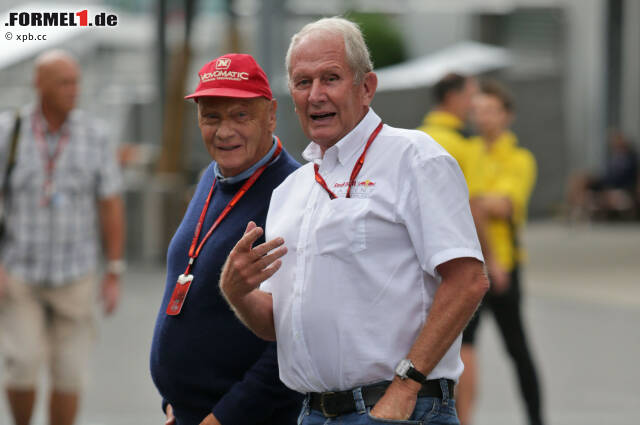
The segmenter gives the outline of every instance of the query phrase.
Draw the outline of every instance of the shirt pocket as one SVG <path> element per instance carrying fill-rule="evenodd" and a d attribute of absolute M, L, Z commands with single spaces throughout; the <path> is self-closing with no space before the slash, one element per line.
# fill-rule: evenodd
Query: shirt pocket
<path fill-rule="evenodd" d="M 316 251 L 322 255 L 351 255 L 367 249 L 367 218 L 369 211 L 369 199 L 337 198 L 326 203 L 321 207 L 318 215 L 315 235 Z"/>

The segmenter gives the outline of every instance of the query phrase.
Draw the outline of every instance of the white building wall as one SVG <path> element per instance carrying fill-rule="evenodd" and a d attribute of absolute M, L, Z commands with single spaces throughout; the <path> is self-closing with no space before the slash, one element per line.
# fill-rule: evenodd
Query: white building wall
<path fill-rule="evenodd" d="M 405 38 L 407 50 L 409 57 L 420 57 L 431 53 L 465 39 L 472 39 L 472 14 L 460 11 L 418 11 L 420 12 L 407 14 L 401 17 L 403 34 Z"/>

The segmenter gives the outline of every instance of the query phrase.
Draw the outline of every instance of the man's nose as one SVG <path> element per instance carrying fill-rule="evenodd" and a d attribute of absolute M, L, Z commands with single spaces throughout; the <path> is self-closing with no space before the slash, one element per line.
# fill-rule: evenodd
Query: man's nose
<path fill-rule="evenodd" d="M 234 132 L 230 122 L 228 121 L 230 120 L 222 120 L 220 123 L 216 132 L 216 137 L 222 140 L 227 139 L 233 136 Z"/>
<path fill-rule="evenodd" d="M 311 85 L 309 96 L 309 103 L 319 103 L 326 100 L 326 94 L 323 86 L 320 79 L 314 79 Z"/>

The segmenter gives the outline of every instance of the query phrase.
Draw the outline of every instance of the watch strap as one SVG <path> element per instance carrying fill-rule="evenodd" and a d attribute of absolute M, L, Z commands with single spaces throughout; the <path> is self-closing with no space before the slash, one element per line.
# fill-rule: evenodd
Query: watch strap
<path fill-rule="evenodd" d="M 426 376 L 416 369 L 416 368 L 412 366 L 408 370 L 406 374 L 407 377 L 421 384 L 425 383 L 427 379 Z"/>

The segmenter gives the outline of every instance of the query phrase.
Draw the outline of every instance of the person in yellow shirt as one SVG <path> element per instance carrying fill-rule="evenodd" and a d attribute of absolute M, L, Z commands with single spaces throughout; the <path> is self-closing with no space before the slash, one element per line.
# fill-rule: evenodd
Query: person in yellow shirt
<path fill-rule="evenodd" d="M 470 142 L 466 126 L 472 106 L 472 101 L 478 90 L 478 83 L 474 77 L 466 76 L 456 73 L 448 73 L 434 85 L 433 92 L 437 105 L 424 117 L 423 124 L 417 129 L 427 133 L 442 146 L 456 159 L 465 177 L 469 193 L 471 210 L 488 271 L 499 284 L 509 278 L 499 265 L 489 247 L 487 241 L 485 220 L 482 218 L 483 212 L 479 204 L 479 196 L 483 186 L 484 148 L 481 144 Z"/>
<path fill-rule="evenodd" d="M 427 133 L 442 146 L 456 159 L 465 177 L 471 198 L 479 191 L 479 185 L 476 179 L 470 177 L 478 175 L 478 169 L 481 165 L 480 151 L 469 143 L 467 131 L 465 131 L 467 119 L 472 105 L 472 100 L 478 89 L 476 78 L 461 75 L 456 73 L 449 73 L 435 84 L 433 92 L 437 105 L 425 116 L 422 125 L 417 129 Z"/>
<path fill-rule="evenodd" d="M 458 412 L 462 425 L 470 424 L 475 395 L 476 367 L 474 343 L 481 312 L 488 309 L 493 313 L 507 350 L 516 368 L 521 393 L 526 405 L 530 425 L 543 425 L 539 381 L 534 363 L 528 347 L 522 319 L 521 306 L 520 272 L 523 256 L 518 234 L 525 224 L 529 199 L 536 180 L 537 169 L 535 159 L 529 151 L 518 146 L 517 137 L 509 129 L 514 117 L 514 104 L 510 93 L 496 81 L 484 81 L 481 86 L 479 94 L 474 98 L 473 121 L 480 135 L 469 142 L 484 151 L 482 173 L 482 192 L 479 196 L 481 215 L 477 219 L 484 222 L 489 249 L 495 261 L 495 272 L 489 271 L 492 287 L 485 297 L 483 302 L 463 333 L 461 356 L 466 368 L 460 379 L 458 390 Z M 506 278 L 495 280 L 494 275 L 501 272 Z"/>

